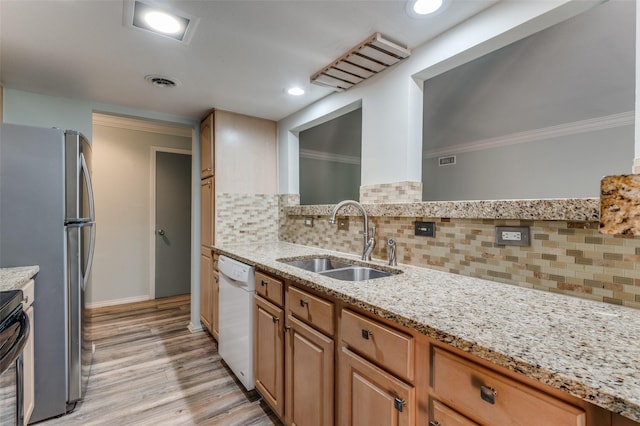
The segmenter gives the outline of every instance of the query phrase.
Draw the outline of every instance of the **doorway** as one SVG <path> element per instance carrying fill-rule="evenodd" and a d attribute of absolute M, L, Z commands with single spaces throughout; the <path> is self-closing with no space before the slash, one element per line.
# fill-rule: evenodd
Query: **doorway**
<path fill-rule="evenodd" d="M 154 227 L 153 260 L 153 267 L 150 292 L 151 298 L 159 298 L 191 293 L 191 152 L 183 150 L 157 147 L 152 147 L 152 188 L 153 204 L 151 202 Z"/>

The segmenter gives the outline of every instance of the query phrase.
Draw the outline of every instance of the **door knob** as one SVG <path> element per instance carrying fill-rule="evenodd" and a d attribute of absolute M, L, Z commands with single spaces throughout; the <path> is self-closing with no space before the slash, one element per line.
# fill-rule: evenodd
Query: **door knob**
<path fill-rule="evenodd" d="M 164 236 L 165 235 L 165 231 L 162 229 L 158 229 L 158 231 L 157 231 L 160 236 Z"/>

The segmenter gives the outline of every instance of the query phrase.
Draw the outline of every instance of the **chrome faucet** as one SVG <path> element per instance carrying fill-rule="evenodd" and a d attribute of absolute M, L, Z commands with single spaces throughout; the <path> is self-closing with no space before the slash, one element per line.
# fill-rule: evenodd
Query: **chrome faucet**
<path fill-rule="evenodd" d="M 387 263 L 391 266 L 397 266 L 396 253 L 396 244 L 394 240 L 389 238 L 388 242 L 389 250 L 389 263 Z"/>
<path fill-rule="evenodd" d="M 364 207 L 359 202 L 352 200 L 344 200 L 337 204 L 334 208 L 330 216 L 329 221 L 330 224 L 336 224 L 336 216 L 339 210 L 348 205 L 351 205 L 359 209 L 363 217 L 363 247 L 362 260 L 369 260 L 375 244 L 375 228 L 372 228 L 372 235 L 369 239 L 368 217 Z"/>

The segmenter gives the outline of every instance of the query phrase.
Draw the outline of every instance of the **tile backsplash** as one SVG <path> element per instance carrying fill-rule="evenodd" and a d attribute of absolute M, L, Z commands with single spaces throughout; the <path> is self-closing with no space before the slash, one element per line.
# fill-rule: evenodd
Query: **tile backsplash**
<path fill-rule="evenodd" d="M 274 241 L 278 240 L 279 229 L 278 225 L 280 212 L 279 205 L 280 196 L 276 194 L 253 194 L 217 193 L 215 203 L 216 218 L 215 227 L 215 244 L 254 243 L 264 241 Z"/>
<path fill-rule="evenodd" d="M 422 199 L 422 182 L 417 182 L 406 181 L 384 184 L 366 185 L 360 187 L 360 203 L 389 203 L 412 202 L 420 202 Z"/>
<path fill-rule="evenodd" d="M 640 239 L 599 234 L 597 221 L 588 222 L 522 220 L 462 219 L 415 217 L 374 217 L 370 218 L 370 226 L 376 226 L 376 247 L 373 254 L 374 259 L 387 259 L 387 238 L 396 239 L 398 262 L 487 279 L 494 281 L 633 307 L 640 308 Z M 362 218 L 353 216 L 348 231 L 339 231 L 336 226 L 329 225 L 326 216 L 315 216 L 313 228 L 304 226 L 304 216 L 280 214 L 280 240 L 355 254 L 362 253 Z M 523 247 L 496 245 L 495 240 L 495 226 L 530 226 L 531 245 Z M 420 237 L 414 235 L 414 222 L 418 221 L 436 222 L 436 237 Z"/>

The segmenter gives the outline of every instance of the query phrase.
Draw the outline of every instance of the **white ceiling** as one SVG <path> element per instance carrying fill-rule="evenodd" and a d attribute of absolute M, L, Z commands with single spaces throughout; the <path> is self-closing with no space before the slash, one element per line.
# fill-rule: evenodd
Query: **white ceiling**
<path fill-rule="evenodd" d="M 309 84 L 309 76 L 376 31 L 413 49 L 497 2 L 497 0 L 450 0 L 445 10 L 431 17 L 417 19 L 407 16 L 405 0 L 252 0 L 175 0 L 161 2 L 169 7 L 199 18 L 197 29 L 190 43 L 185 44 L 123 25 L 123 0 L 0 0 L 0 80 L 6 88 L 77 99 L 89 100 L 200 119 L 212 107 L 275 120 L 281 119 L 331 93 L 329 89 Z M 146 74 L 163 74 L 182 81 L 182 86 L 168 89 L 156 88 L 143 80 Z M 302 85 L 307 91 L 306 95 L 294 98 L 284 92 L 290 85 Z"/>

